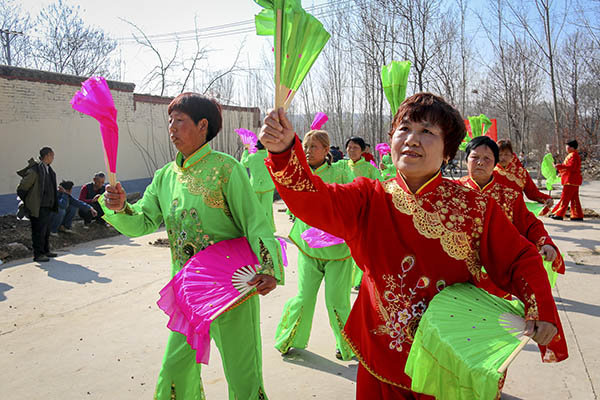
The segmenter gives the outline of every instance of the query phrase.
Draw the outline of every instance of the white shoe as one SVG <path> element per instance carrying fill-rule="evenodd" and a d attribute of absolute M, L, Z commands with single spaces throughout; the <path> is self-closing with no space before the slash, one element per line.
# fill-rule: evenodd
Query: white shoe
<path fill-rule="evenodd" d="M 64 233 L 66 233 L 71 234 L 75 232 L 71 229 L 66 228 L 61 231 Z"/>
<path fill-rule="evenodd" d="M 54 237 L 58 237 L 59 236 L 57 232 L 50 232 L 50 236 Z"/>

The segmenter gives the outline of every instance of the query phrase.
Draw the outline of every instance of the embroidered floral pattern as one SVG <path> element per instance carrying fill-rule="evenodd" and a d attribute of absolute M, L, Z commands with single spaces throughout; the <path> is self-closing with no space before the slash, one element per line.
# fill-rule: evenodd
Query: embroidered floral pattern
<path fill-rule="evenodd" d="M 501 175 L 514 182 L 520 187 L 522 191 L 525 186 L 527 179 L 527 172 L 524 168 L 519 166 L 516 161 L 518 161 L 517 157 L 513 153 L 513 157 L 505 169 L 499 165 L 496 166 L 494 170 L 498 172 Z"/>
<path fill-rule="evenodd" d="M 514 202 L 519 198 L 519 193 L 513 189 L 499 184 L 494 184 L 491 190 L 485 191 L 484 194 L 487 194 L 496 201 L 497 204 L 501 207 L 508 219 L 512 222 L 514 214 Z"/>
<path fill-rule="evenodd" d="M 384 190 L 392 195 L 392 200 L 396 209 L 402 213 L 412 216 L 414 226 L 420 234 L 428 238 L 438 239 L 444 251 L 450 256 L 458 260 L 464 260 L 471 274 L 478 278 L 481 268 L 478 257 L 481 235 L 483 231 L 484 214 L 487 202 L 485 198 L 481 195 L 473 199 L 469 189 L 444 180 L 436 189 L 423 195 L 414 195 L 402 190 L 395 180 L 383 182 Z"/>
<path fill-rule="evenodd" d="M 170 244 L 173 264 L 177 265 L 177 270 L 181 269 L 188 259 L 198 252 L 215 243 L 210 236 L 204 232 L 203 226 L 196 209 L 192 208 L 188 210 L 178 208 L 179 204 L 179 199 L 174 199 L 171 204 L 171 209 L 166 219 L 167 233 Z"/>
<path fill-rule="evenodd" d="M 184 169 L 173 163 L 173 168 L 177 176 L 178 181 L 184 185 L 190 194 L 201 196 L 208 207 L 222 209 L 231 219 L 231 213 L 224 198 L 223 187 L 228 184 L 233 168 L 233 163 L 227 158 L 219 154 L 215 154 L 210 158 L 204 158 L 188 169 Z"/>
<path fill-rule="evenodd" d="M 275 181 L 286 188 L 293 191 L 302 191 L 315 192 L 316 190 L 310 178 L 306 176 L 296 153 L 296 149 L 292 148 L 290 159 L 286 167 L 280 171 L 272 171 L 272 165 L 267 165 Z"/>
<path fill-rule="evenodd" d="M 389 335 L 392 340 L 389 343 L 389 349 L 402 352 L 404 343 L 412 343 L 420 319 L 427 307 L 427 303 L 426 298 L 419 295 L 418 291 L 425 289 L 429 286 L 430 279 L 425 276 L 420 277 L 417 281 L 414 287 L 407 286 L 406 281 L 415 264 L 415 258 L 411 255 L 404 257 L 400 265 L 400 273 L 396 274 L 386 274 L 382 277 L 385 283 L 385 290 L 383 294 L 383 299 L 386 303 L 381 302 L 379 306 L 383 309 L 379 312 L 385 324 L 378 327 L 370 332 L 377 335 Z"/>

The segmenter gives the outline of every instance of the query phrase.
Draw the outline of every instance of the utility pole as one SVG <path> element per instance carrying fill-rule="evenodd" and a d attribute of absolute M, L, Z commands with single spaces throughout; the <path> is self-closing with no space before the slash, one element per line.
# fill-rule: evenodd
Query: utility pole
<path fill-rule="evenodd" d="M 4 35 L 5 41 L 4 39 L 5 45 L 5 52 L 7 60 L 7 65 L 11 66 L 11 62 L 10 43 L 11 39 L 10 35 L 16 36 L 17 35 L 23 35 L 23 32 L 13 31 L 11 31 L 7 29 L 0 29 L 0 33 Z"/>

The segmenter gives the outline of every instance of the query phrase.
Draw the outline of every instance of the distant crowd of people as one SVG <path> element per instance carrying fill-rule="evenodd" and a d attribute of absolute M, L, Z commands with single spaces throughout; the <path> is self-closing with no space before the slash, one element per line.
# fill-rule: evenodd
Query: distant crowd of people
<path fill-rule="evenodd" d="M 105 225 L 102 217 L 104 213 L 98 202 L 99 197 L 105 192 L 105 175 L 102 171 L 95 174 L 92 181 L 82 187 L 78 198 L 73 197 L 72 192 L 74 184 L 71 180 L 63 180 L 57 185 L 56 173 L 51 166 L 55 156 L 54 151 L 49 147 L 43 147 L 39 152 L 39 162 L 32 158 L 28 160 L 28 166 L 16 172 L 22 178 L 17 188 L 17 193 L 20 199 L 19 208 L 17 214 L 19 218 L 27 217 L 31 222 L 34 261 L 45 262 L 58 255 L 50 250 L 49 241 L 49 236 L 58 236 L 58 232 L 67 233 L 73 233 L 72 226 L 73 220 L 77 213 L 83 220 L 86 227 L 94 220 Z"/>

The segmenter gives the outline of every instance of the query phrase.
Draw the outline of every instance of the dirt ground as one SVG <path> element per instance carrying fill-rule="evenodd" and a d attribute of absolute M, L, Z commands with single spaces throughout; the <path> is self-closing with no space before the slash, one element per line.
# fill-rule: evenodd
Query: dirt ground
<path fill-rule="evenodd" d="M 0 216 L 0 261 L 5 262 L 12 260 L 33 256 L 31 233 L 31 225 L 29 220 L 18 220 L 15 215 Z M 50 249 L 55 250 L 69 247 L 75 244 L 112 236 L 120 235 L 113 227 L 94 222 L 85 227 L 82 220 L 75 220 L 72 227 L 73 233 L 59 233 L 58 237 L 50 237 Z"/>

